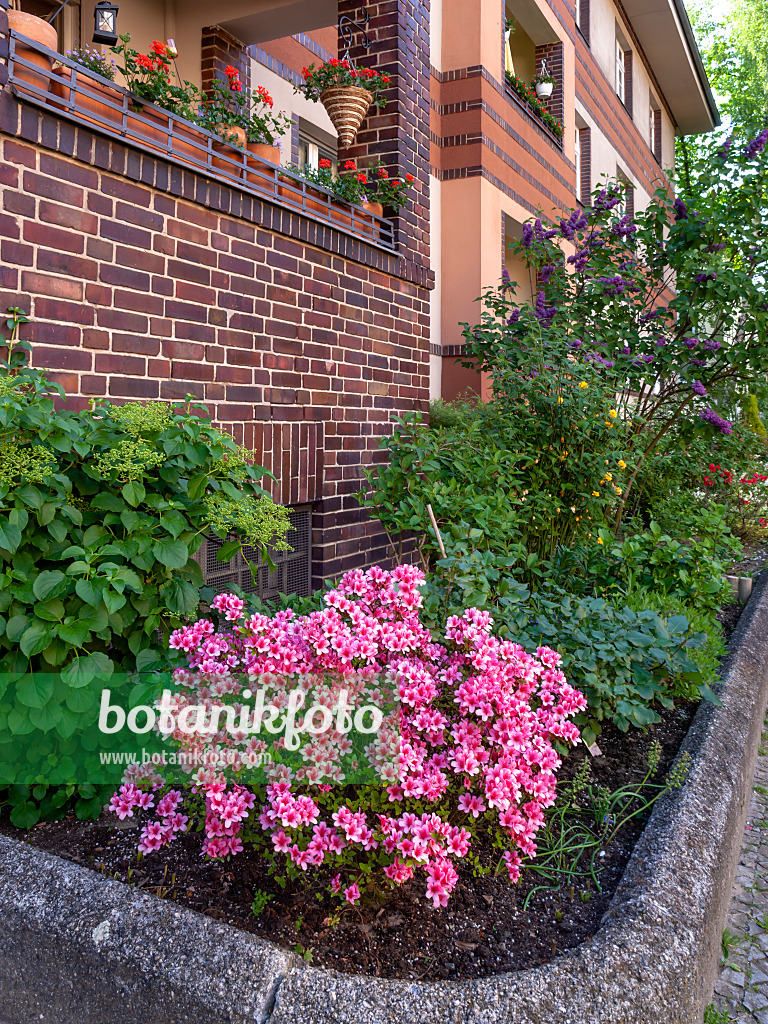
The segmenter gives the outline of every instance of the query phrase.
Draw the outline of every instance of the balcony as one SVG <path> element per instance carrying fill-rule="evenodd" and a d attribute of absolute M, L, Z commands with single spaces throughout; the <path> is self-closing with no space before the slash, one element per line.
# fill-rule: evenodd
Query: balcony
<path fill-rule="evenodd" d="M 57 117 L 63 117 L 102 135 L 125 143 L 291 211 L 298 213 L 387 252 L 396 252 L 394 229 L 391 222 L 357 206 L 344 203 L 320 186 L 306 181 L 275 164 L 244 150 L 227 144 L 221 138 L 170 112 L 140 99 L 123 88 L 25 36 L 11 32 L 9 43 L 9 85 L 15 95 L 25 103 L 30 103 Z"/>

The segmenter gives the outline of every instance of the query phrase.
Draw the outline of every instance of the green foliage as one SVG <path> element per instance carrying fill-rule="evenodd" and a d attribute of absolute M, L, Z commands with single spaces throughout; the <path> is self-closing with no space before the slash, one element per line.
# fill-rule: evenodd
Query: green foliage
<path fill-rule="evenodd" d="M 612 548 L 613 561 L 606 562 L 604 585 L 618 584 L 622 589 L 643 588 L 662 596 L 670 596 L 683 601 L 693 609 L 704 609 L 718 606 L 728 598 L 729 587 L 724 578 L 725 567 L 715 554 L 715 542 L 708 538 L 684 542 L 664 533 L 658 523 L 652 521 L 648 530 L 630 537 Z M 604 542 L 610 543 L 610 532 L 603 531 Z"/>
<path fill-rule="evenodd" d="M 512 575 L 513 565 L 488 553 L 475 553 L 438 561 L 435 572 L 427 578 L 424 620 L 434 629 L 469 605 L 486 608 L 493 615 L 497 634 L 533 651 L 542 644 L 556 649 L 563 657 L 563 669 L 572 684 L 586 695 L 589 709 L 576 719 L 588 742 L 600 733 L 604 722 L 610 721 L 623 732 L 632 727 L 643 727 L 659 720 L 657 708 L 672 708 L 676 700 L 709 696 L 708 681 L 692 656 L 707 643 L 707 633 L 694 628 L 686 614 L 674 614 L 666 618 L 651 608 L 636 610 L 619 594 L 611 599 L 584 594 L 578 598 L 562 592 L 549 574 L 534 595 Z"/>
<path fill-rule="evenodd" d="M 272 895 L 262 890 L 256 889 L 254 892 L 254 897 L 251 906 L 252 913 L 257 917 L 262 913 L 272 898 Z"/>
<path fill-rule="evenodd" d="M 10 353 L 0 377 L 0 443 L 8 454 L 0 480 L 0 764 L 7 764 L 20 736 L 33 757 L 24 780 L 0 777 L 0 783 L 15 782 L 10 795 L 16 823 L 36 815 L 61 815 L 79 793 L 78 809 L 98 813 L 100 794 L 88 782 L 87 756 L 98 760 L 98 749 L 82 745 L 98 714 L 97 697 L 104 684 L 126 686 L 126 674 L 142 667 L 150 647 L 197 611 L 203 579 L 194 555 L 205 534 L 241 530 L 235 548 L 246 542 L 266 559 L 268 544 L 280 546 L 290 525 L 285 510 L 275 505 L 257 482 L 266 471 L 246 462 L 230 437 L 213 427 L 202 409 L 158 405 L 117 407 L 100 401 L 83 411 L 68 411 L 58 407 L 64 392 L 38 371 L 23 366 L 25 344 L 16 341 L 22 319 L 12 312 Z M 69 789 L 48 788 L 52 779 Z"/>

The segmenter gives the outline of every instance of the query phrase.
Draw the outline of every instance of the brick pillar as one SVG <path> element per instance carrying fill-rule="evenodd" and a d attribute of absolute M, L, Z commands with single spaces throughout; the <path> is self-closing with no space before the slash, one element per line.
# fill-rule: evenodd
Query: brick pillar
<path fill-rule="evenodd" d="M 624 105 L 631 118 L 633 115 L 633 55 L 631 50 L 625 50 L 624 57 L 624 70 L 625 74 L 624 81 L 624 88 L 625 92 Z"/>
<path fill-rule="evenodd" d="M 544 61 L 546 61 L 548 71 L 556 78 L 557 83 L 549 100 L 542 101 L 549 112 L 563 124 L 564 116 L 564 66 L 563 45 L 560 41 L 535 47 L 535 60 L 536 74 L 540 73 Z"/>
<path fill-rule="evenodd" d="M 366 5 L 370 15 L 367 31 L 371 44 L 367 53 L 360 44 L 361 34 L 355 31 L 350 56 L 354 63 L 390 75 L 392 80 L 387 94 L 387 106 L 382 112 L 373 106 L 361 127 L 354 147 L 340 152 L 357 160 L 361 166 L 372 160 L 380 159 L 391 175 L 403 176 L 410 172 L 416 179 L 407 205 L 395 219 L 398 243 L 406 262 L 408 276 L 420 283 L 427 283 L 429 276 L 429 203 L 430 93 L 429 0 L 373 0 Z M 360 16 L 359 0 L 338 0 L 338 15 L 358 20 Z M 339 56 L 345 53 L 345 41 L 339 36 Z"/>
<path fill-rule="evenodd" d="M 250 73 L 251 61 L 244 44 L 218 25 L 202 28 L 201 59 L 202 87 L 205 92 L 210 92 L 212 83 L 215 78 L 225 81 L 224 70 L 226 66 L 231 65 L 238 69 L 244 87 L 250 87 Z"/>
<path fill-rule="evenodd" d="M 577 182 L 577 188 L 579 192 L 579 198 L 583 205 L 591 205 L 592 176 L 591 171 L 591 129 L 587 127 L 579 130 L 579 134 L 581 155 L 581 174 L 580 181 Z"/>

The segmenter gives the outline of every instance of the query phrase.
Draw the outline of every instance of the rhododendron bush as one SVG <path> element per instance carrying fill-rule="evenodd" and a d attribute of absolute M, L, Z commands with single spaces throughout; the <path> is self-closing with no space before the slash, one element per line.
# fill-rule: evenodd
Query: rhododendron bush
<path fill-rule="evenodd" d="M 435 638 L 421 621 L 423 572 L 409 565 L 388 572 L 380 568 L 347 573 L 319 610 L 300 617 L 291 611 L 246 616 L 242 600 L 222 594 L 213 601 L 222 624 L 203 619 L 172 634 L 171 646 L 185 653 L 188 664 L 175 672 L 176 693 L 163 701 L 176 726 L 168 740 L 198 758 L 185 786 L 178 788 L 152 766 L 132 766 L 110 805 L 120 818 L 150 812 L 142 828 L 140 850 L 147 854 L 171 842 L 195 820 L 203 823 L 202 853 L 216 859 L 239 853 L 246 844 L 256 845 L 275 865 L 276 875 L 325 870 L 331 890 L 354 904 L 372 884 L 401 884 L 419 875 L 434 906 L 444 906 L 457 882 L 459 863 L 504 869 L 512 881 L 519 879 L 521 858 L 536 853 L 535 836 L 555 798 L 560 745 L 579 742 L 579 731 L 570 719 L 586 707 L 585 698 L 566 681 L 557 652 L 542 646 L 533 656 L 517 644 L 494 638 L 490 614 L 471 608 L 448 619 L 443 638 Z M 260 687 L 290 723 L 292 694 L 312 695 L 314 710 L 293 724 L 301 736 L 298 762 L 285 757 L 289 730 L 269 743 L 248 728 L 256 722 L 244 701 Z M 340 721 L 339 707 L 359 706 L 362 699 L 370 706 L 394 701 L 397 713 L 383 717 L 377 733 L 363 732 L 364 753 L 375 783 L 345 786 L 345 761 L 355 735 L 375 717 L 343 712 L 356 725 L 350 733 Z M 263 782 L 253 784 L 247 773 L 268 752 Z M 202 764 L 206 752 L 227 763 L 225 768 Z"/>

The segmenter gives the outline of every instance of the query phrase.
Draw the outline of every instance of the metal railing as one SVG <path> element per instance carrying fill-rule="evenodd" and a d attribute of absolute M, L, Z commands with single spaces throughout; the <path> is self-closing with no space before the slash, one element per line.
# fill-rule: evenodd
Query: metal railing
<path fill-rule="evenodd" d="M 33 40 L 11 31 L 9 51 L 9 81 L 15 95 L 57 116 L 64 117 L 110 138 L 133 144 L 142 150 L 303 215 L 389 252 L 396 252 L 394 229 L 391 222 L 358 206 L 342 202 L 320 186 L 310 183 L 275 164 L 226 143 L 220 137 L 177 115 L 143 100 L 114 83 Z"/>
<path fill-rule="evenodd" d="M 505 91 L 508 99 L 510 99 L 550 138 L 558 148 L 563 149 L 563 139 L 552 130 L 546 124 L 531 107 L 527 104 L 523 98 L 519 96 L 509 83 L 505 81 Z"/>

